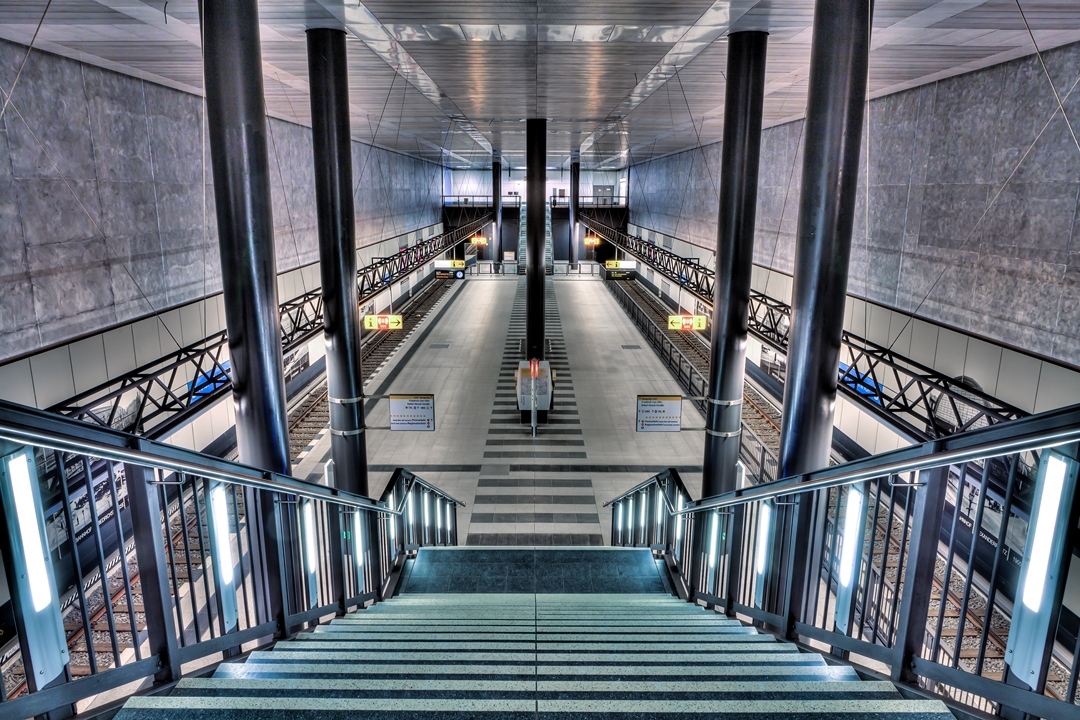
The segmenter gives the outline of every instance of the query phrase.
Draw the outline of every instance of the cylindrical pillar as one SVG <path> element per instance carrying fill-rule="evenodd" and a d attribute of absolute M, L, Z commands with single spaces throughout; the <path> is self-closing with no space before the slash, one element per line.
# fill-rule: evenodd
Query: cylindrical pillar
<path fill-rule="evenodd" d="M 713 304 L 713 316 L 703 472 L 702 497 L 708 497 L 737 489 L 736 465 L 740 448 L 741 416 L 751 280 L 767 44 L 768 33 L 749 31 L 730 34 L 728 42 L 716 264 Z"/>
<path fill-rule="evenodd" d="M 315 191 L 323 301 L 323 316 L 334 483 L 339 488 L 363 495 L 368 494 L 368 479 L 360 347 L 360 332 L 356 276 L 357 272 L 352 167 L 352 150 L 345 31 L 321 28 L 307 31 L 308 65 L 314 159 Z"/>
<path fill-rule="evenodd" d="M 571 154 L 570 174 L 569 223 L 569 238 L 570 242 L 569 249 L 569 261 L 571 268 L 576 267 L 579 261 L 579 234 L 578 230 L 580 193 L 580 152 L 576 150 Z"/>
<path fill-rule="evenodd" d="M 545 329 L 545 241 L 546 217 L 546 119 L 528 119 L 526 123 L 526 224 L 526 359 L 544 359 Z"/>
<path fill-rule="evenodd" d="M 291 469 L 279 323 L 274 236 L 257 0 L 205 0 L 202 6 L 203 51 L 208 130 L 215 191 L 215 201 L 239 455 L 242 463 L 287 475 Z"/>
<path fill-rule="evenodd" d="M 833 420 L 855 206 L 867 78 L 871 9 L 869 3 L 844 0 L 817 0 L 815 12 L 796 247 L 792 313 L 783 409 L 779 476 L 785 477 L 826 467 L 832 442 Z"/>
<path fill-rule="evenodd" d="M 493 218 L 492 237 L 489 243 L 491 250 L 491 258 L 497 269 L 501 263 L 503 250 L 502 245 L 502 201 L 501 178 L 501 155 L 497 152 L 492 155 L 492 196 Z"/>

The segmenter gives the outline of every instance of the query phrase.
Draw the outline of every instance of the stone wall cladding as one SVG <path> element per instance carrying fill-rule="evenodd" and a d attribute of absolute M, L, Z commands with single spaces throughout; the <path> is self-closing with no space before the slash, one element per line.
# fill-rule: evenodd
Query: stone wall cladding
<path fill-rule="evenodd" d="M 31 53 L 0 127 L 0 361 L 222 291 L 209 145 L 202 134 L 203 98 L 37 50 Z M 357 142 L 353 146 L 357 241 L 360 246 L 441 221 L 441 167 Z M 318 260 L 310 129 L 270 117 L 268 137 L 278 273 L 309 264 Z M 27 48 L 0 40 L 0 84 L 10 89 Z"/>
<path fill-rule="evenodd" d="M 1080 152 L 1036 55 L 872 100 L 868 111 L 848 293 L 1080 367 L 1080 228 L 1076 221 L 1080 183 Z M 715 246 L 720 146 L 715 144 L 631 167 L 630 222 L 710 247 Z M 754 262 L 787 273 L 792 273 L 802 164 L 802 120 L 763 131 Z M 1080 43 L 1044 53 L 1044 60 L 1076 133 L 1080 137 Z"/>

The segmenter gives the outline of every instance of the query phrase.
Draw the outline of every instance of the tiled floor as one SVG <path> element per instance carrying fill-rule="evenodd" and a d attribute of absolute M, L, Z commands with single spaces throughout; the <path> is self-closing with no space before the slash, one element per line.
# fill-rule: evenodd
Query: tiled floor
<path fill-rule="evenodd" d="M 679 387 L 600 280 L 548 278 L 547 337 L 552 340 L 549 358 L 558 375 L 555 410 L 533 439 L 517 412 L 513 376 L 518 360 L 519 339 L 524 338 L 524 278 L 510 277 L 463 281 L 446 296 L 420 328 L 364 387 L 367 394 L 431 392 L 436 394 L 436 432 L 395 433 L 374 429 L 368 432 L 372 495 L 378 496 L 396 466 L 404 466 L 468 504 L 457 513 L 462 541 L 490 545 L 604 545 L 610 537 L 610 513 L 602 503 L 666 467 L 677 467 L 692 494 L 698 491 L 703 442 L 702 417 L 686 402 L 682 433 L 634 433 L 637 394 L 681 394 Z M 296 476 L 320 479 L 331 448 L 325 436 L 295 468 Z M 387 401 L 369 400 L 366 407 L 369 426 L 388 426 Z"/>

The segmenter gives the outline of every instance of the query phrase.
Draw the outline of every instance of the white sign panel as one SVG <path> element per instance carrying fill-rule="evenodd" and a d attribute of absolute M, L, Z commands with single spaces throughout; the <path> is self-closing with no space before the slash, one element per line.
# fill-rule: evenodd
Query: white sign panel
<path fill-rule="evenodd" d="M 434 395 L 390 395 L 390 430 L 395 431 L 435 431 L 435 420 Z"/>
<path fill-rule="evenodd" d="M 681 432 L 682 396 L 644 396 L 638 395 L 637 400 L 637 414 L 636 431 L 641 432 Z"/>

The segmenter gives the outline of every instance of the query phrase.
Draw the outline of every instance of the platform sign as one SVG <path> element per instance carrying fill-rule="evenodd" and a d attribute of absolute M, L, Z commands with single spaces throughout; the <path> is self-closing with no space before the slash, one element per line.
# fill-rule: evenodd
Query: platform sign
<path fill-rule="evenodd" d="M 705 330 L 707 326 L 707 317 L 703 315 L 685 316 L 676 315 L 668 317 L 668 329 L 673 330 L 691 331 L 692 330 Z"/>
<path fill-rule="evenodd" d="M 636 270 L 637 266 L 637 262 L 633 260 L 609 260 L 605 262 L 605 268 L 611 270 Z"/>
<path fill-rule="evenodd" d="M 598 246 L 600 243 L 600 237 L 593 235 L 589 235 L 584 237 L 584 246 Z"/>
<path fill-rule="evenodd" d="M 470 240 L 471 244 L 478 246 L 487 246 L 488 242 L 487 238 L 480 236 L 475 236 Z"/>
<path fill-rule="evenodd" d="M 390 404 L 390 431 L 435 431 L 435 396 L 430 394 L 420 395 L 397 395 L 391 394 L 389 398 Z"/>
<path fill-rule="evenodd" d="M 467 261 L 459 259 L 450 259 L 448 260 L 435 260 L 435 266 L 436 270 L 444 270 L 465 269 Z"/>
<path fill-rule="evenodd" d="M 636 432 L 681 432 L 682 396 L 648 396 L 638 395 L 637 400 L 637 413 Z"/>
<path fill-rule="evenodd" d="M 364 318 L 364 328 L 368 330 L 400 330 L 403 326 L 402 315 L 366 315 Z"/>

